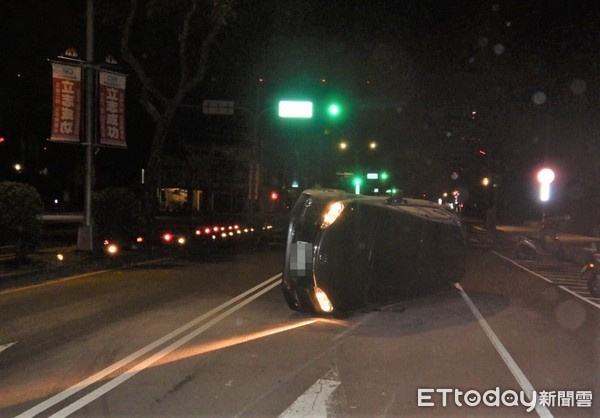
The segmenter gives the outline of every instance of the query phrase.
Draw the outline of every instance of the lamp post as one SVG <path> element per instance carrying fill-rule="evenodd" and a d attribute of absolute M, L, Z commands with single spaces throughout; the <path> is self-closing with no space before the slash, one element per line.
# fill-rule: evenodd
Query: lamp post
<path fill-rule="evenodd" d="M 93 0 L 87 0 L 86 41 L 86 61 L 87 65 L 86 72 L 85 127 L 85 175 L 84 198 L 84 224 L 78 228 L 77 249 L 85 251 L 93 251 L 93 245 L 92 212 L 91 213 L 93 178 L 93 162 L 94 124 L 94 74 L 95 70 L 92 65 L 94 58 L 94 19 Z"/>

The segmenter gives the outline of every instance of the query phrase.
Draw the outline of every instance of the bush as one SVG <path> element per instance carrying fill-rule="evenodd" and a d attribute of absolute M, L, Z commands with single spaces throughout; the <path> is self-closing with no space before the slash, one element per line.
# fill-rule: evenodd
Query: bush
<path fill-rule="evenodd" d="M 96 229 L 96 237 L 100 240 L 110 239 L 128 243 L 132 242 L 141 231 L 143 227 L 141 205 L 140 201 L 130 189 L 126 188 L 108 188 L 94 194 L 92 205 L 92 212 Z"/>
<path fill-rule="evenodd" d="M 17 260 L 20 261 L 24 260 L 27 252 L 31 251 L 37 243 L 42 227 L 42 223 L 40 217 L 43 207 L 42 201 L 40 196 L 36 189 L 29 185 L 20 183 L 10 182 L 0 182 L 0 238 L 10 243 L 14 243 L 16 247 Z"/>

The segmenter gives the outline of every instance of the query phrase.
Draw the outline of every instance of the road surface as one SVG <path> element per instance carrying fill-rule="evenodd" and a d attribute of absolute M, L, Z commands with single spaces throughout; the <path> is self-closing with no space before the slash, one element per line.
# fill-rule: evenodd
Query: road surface
<path fill-rule="evenodd" d="M 372 312 L 361 312 L 341 317 L 320 317 L 291 312 L 284 302 L 279 283 L 283 256 L 282 250 L 252 250 L 213 259 L 179 258 L 134 268 L 72 278 L 0 293 L 0 416 L 175 417 L 301 417 L 491 416 L 600 417 L 600 309 L 543 280 L 489 251 L 469 250 L 467 274 L 460 289 L 451 289 Z M 544 402 L 530 402 L 533 393 Z"/>

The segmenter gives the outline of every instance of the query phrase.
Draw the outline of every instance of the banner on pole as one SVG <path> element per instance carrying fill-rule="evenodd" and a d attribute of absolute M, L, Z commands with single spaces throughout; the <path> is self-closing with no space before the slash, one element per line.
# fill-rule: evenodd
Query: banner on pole
<path fill-rule="evenodd" d="M 125 105 L 126 75 L 109 71 L 99 70 L 99 87 L 98 91 L 99 109 L 99 129 L 100 131 L 99 144 L 127 148 L 126 140 L 125 119 Z"/>
<path fill-rule="evenodd" d="M 67 64 L 52 63 L 53 97 L 52 127 L 50 140 L 54 141 L 71 142 L 80 142 L 81 111 L 82 89 L 81 85 L 82 77 L 81 67 Z"/>

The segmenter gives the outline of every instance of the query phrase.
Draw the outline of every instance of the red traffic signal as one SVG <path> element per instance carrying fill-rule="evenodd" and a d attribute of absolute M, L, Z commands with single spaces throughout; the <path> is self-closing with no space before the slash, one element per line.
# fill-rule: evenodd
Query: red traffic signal
<path fill-rule="evenodd" d="M 280 195 L 276 192 L 271 192 L 270 195 L 270 200 L 274 201 L 278 200 L 279 196 Z"/>

